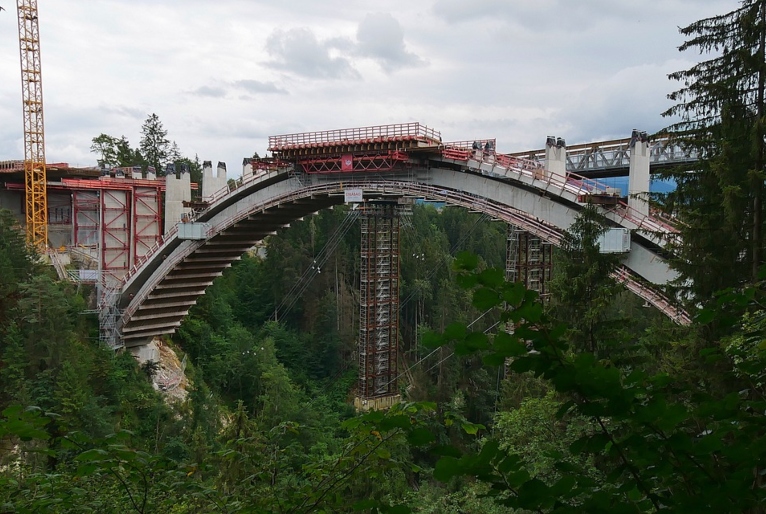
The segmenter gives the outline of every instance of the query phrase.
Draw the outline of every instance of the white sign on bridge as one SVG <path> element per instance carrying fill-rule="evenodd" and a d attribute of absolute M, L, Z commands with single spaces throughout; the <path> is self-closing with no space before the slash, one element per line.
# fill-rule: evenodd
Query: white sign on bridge
<path fill-rule="evenodd" d="M 363 203 L 363 189 L 344 189 L 344 199 L 346 203 Z"/>

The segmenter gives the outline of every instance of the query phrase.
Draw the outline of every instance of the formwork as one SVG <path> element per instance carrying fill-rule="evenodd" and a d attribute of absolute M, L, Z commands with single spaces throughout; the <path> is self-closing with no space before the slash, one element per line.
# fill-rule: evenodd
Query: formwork
<path fill-rule="evenodd" d="M 398 372 L 399 307 L 399 258 L 400 206 L 393 202 L 372 202 L 364 205 L 361 217 L 360 329 L 358 345 L 359 379 L 355 406 L 364 410 L 387 408 L 398 400 L 397 376 Z"/>

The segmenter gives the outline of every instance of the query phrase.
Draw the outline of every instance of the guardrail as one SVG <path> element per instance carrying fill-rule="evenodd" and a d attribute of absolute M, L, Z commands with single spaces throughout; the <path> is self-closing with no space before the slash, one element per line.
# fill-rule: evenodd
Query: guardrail
<path fill-rule="evenodd" d="M 620 282 L 624 284 L 626 288 L 641 298 L 647 301 L 656 307 L 667 316 L 679 325 L 690 325 L 692 321 L 690 316 L 682 309 L 673 304 L 668 298 L 640 282 L 623 266 L 612 272 L 612 276 Z"/>
<path fill-rule="evenodd" d="M 276 151 L 293 148 L 297 145 L 342 144 L 365 140 L 384 140 L 388 138 L 399 140 L 412 139 L 437 142 L 441 141 L 440 132 L 419 123 L 406 123 L 331 130 L 314 132 L 309 132 L 269 136 L 269 151 Z"/>
<path fill-rule="evenodd" d="M 477 166 L 472 166 L 470 160 L 465 165 L 475 172 L 503 178 L 518 180 L 509 173 L 516 173 L 527 178 L 535 186 L 548 192 L 551 186 L 562 192 L 566 191 L 576 196 L 599 194 L 606 194 L 606 186 L 596 180 L 587 178 L 574 173 L 560 174 L 546 170 L 537 162 L 512 155 L 498 154 L 494 156 L 484 157 Z M 629 221 L 635 225 L 638 230 L 663 234 L 677 234 L 678 230 L 670 224 L 654 217 L 643 214 L 623 202 L 619 202 L 617 209 L 606 211 L 614 213 L 621 219 Z M 492 166 L 488 172 L 481 167 L 484 162 Z"/>

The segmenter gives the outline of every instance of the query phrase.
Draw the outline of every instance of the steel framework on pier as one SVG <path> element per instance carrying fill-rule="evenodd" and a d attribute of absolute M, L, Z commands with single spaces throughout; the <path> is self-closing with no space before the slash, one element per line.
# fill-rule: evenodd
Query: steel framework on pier
<path fill-rule="evenodd" d="M 358 397 L 364 401 L 398 394 L 397 380 L 398 370 L 399 306 L 399 255 L 400 207 L 396 202 L 372 202 L 364 205 L 361 217 L 361 266 L 360 289 L 360 329 L 358 346 L 359 356 L 359 374 Z"/>
<path fill-rule="evenodd" d="M 542 297 L 548 293 L 547 284 L 551 277 L 552 271 L 552 245 L 529 233 L 510 224 L 508 228 L 506 263 L 506 278 L 510 281 L 521 282 L 530 290 L 538 292 Z"/>

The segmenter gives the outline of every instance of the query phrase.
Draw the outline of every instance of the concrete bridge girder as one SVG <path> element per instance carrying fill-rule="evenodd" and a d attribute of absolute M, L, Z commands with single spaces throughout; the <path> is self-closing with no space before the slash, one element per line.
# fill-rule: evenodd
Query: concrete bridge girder
<path fill-rule="evenodd" d="M 204 241 L 183 241 L 173 238 L 123 286 L 120 308 L 125 309 L 121 328 L 126 345 L 144 344 L 141 338 L 175 331 L 191 306 L 210 283 L 245 252 L 268 235 L 295 220 L 342 202 L 344 189 L 362 187 L 365 197 L 391 195 L 419 196 L 463 206 L 516 225 L 551 243 L 559 244 L 562 232 L 568 228 L 581 208 L 576 195 L 563 185 L 486 162 L 475 161 L 461 162 L 438 159 L 403 173 L 340 173 L 333 175 L 304 175 L 299 182 L 286 173 L 271 173 L 243 186 L 213 206 L 197 220 L 212 226 L 212 236 Z M 634 238 L 623 264 L 638 275 L 655 284 L 663 284 L 677 277 L 662 257 L 663 235 L 643 233 Z M 187 298 L 174 314 L 167 311 L 165 304 L 152 302 L 169 296 L 156 296 L 177 290 L 179 294 L 171 298 Z M 605 213 L 616 225 L 637 228 L 631 221 L 615 214 Z M 204 262 L 203 268 L 185 267 L 190 262 Z M 163 323 L 154 323 L 159 319 L 168 320 L 163 333 Z"/>

